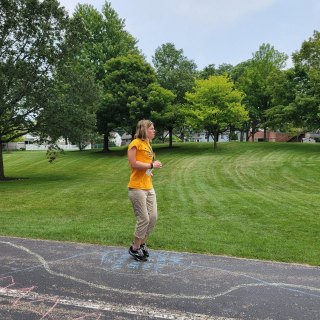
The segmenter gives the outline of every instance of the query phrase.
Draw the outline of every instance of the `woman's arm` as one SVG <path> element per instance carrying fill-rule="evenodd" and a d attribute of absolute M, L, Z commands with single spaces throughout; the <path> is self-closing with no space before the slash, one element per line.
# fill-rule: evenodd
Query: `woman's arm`
<path fill-rule="evenodd" d="M 151 168 L 151 164 L 150 163 L 146 163 L 139 161 L 136 160 L 136 153 L 137 149 L 136 147 L 132 147 L 129 151 L 128 149 L 128 159 L 130 164 L 132 168 L 143 170 L 146 170 Z"/>

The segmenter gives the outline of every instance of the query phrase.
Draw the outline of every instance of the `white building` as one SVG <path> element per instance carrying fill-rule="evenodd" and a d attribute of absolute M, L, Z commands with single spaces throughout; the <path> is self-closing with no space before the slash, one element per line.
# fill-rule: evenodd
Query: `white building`
<path fill-rule="evenodd" d="M 120 133 L 115 132 L 111 132 L 110 135 L 109 141 L 114 143 L 117 146 L 121 146 L 122 142 L 122 138 L 121 137 L 119 134 Z"/>
<path fill-rule="evenodd" d="M 212 135 L 209 135 L 208 137 L 207 133 L 203 132 L 199 133 L 195 133 L 191 134 L 188 138 L 188 141 L 193 142 L 213 142 L 214 140 Z M 229 137 L 228 134 L 220 134 L 219 137 L 219 142 L 227 142 L 229 141 Z"/>

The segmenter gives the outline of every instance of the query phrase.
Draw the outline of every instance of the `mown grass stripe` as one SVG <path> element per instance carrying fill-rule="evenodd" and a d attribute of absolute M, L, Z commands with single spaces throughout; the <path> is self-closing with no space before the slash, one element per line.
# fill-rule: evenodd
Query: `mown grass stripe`
<path fill-rule="evenodd" d="M 319 199 L 320 183 L 320 144 L 258 143 L 220 143 L 215 153 L 211 144 L 203 143 L 176 144 L 171 150 L 165 145 L 153 145 L 156 155 L 164 164 L 163 170 L 154 170 L 154 184 L 157 191 L 159 214 L 157 227 L 149 242 L 151 248 L 229 255 L 292 262 L 298 262 L 320 265 L 319 246 L 320 240 Z M 35 151 L 5 153 L 5 167 L 7 176 L 25 177 L 25 180 L 14 180 L 0 183 L 1 206 L 0 213 L 0 234 L 5 235 L 96 243 L 110 245 L 127 245 L 131 242 L 135 220 L 127 194 L 129 170 L 125 147 L 111 149 L 111 154 L 104 154 L 97 150 L 81 152 L 67 152 L 59 157 L 53 164 L 49 164 L 44 153 Z"/>

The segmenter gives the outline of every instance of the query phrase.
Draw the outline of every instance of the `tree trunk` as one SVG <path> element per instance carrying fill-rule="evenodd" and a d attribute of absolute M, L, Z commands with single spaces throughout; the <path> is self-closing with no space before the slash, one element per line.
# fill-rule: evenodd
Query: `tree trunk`
<path fill-rule="evenodd" d="M 240 142 L 243 142 L 244 140 L 244 132 L 242 129 L 240 132 Z"/>
<path fill-rule="evenodd" d="M 107 132 L 106 134 L 105 132 L 103 139 L 104 137 L 103 146 L 103 152 L 107 153 L 108 152 L 110 151 L 109 146 L 109 132 Z"/>
<path fill-rule="evenodd" d="M 213 135 L 214 137 L 214 144 L 213 149 L 216 150 L 217 148 L 217 144 L 219 136 L 219 132 L 217 131 L 215 131 Z"/>
<path fill-rule="evenodd" d="M 131 140 L 132 142 L 135 138 L 135 135 L 136 131 L 134 130 L 132 130 L 131 135 Z"/>
<path fill-rule="evenodd" d="M 250 130 L 248 127 L 245 132 L 246 134 L 246 142 L 249 142 L 250 138 Z"/>
<path fill-rule="evenodd" d="M 3 144 L 1 140 L 0 141 L 0 180 L 5 180 L 4 169 L 3 154 Z"/>
<path fill-rule="evenodd" d="M 256 142 L 254 140 L 254 136 L 256 132 L 256 127 L 254 126 L 252 126 L 252 131 L 251 135 L 252 139 L 252 142 Z"/>
<path fill-rule="evenodd" d="M 264 128 L 264 142 L 268 141 L 267 140 L 267 130 L 268 129 Z"/>
<path fill-rule="evenodd" d="M 169 148 L 172 148 L 173 146 L 173 129 L 171 128 L 169 128 Z"/>

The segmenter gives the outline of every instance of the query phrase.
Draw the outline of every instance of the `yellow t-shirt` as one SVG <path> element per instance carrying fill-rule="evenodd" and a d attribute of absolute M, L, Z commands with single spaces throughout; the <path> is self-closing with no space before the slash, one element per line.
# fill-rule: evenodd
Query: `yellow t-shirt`
<path fill-rule="evenodd" d="M 151 175 L 148 176 L 146 173 L 147 169 L 135 169 L 131 167 L 131 171 L 130 180 L 128 186 L 129 188 L 140 189 L 148 190 L 153 188 Z M 136 146 L 136 160 L 141 162 L 148 163 L 152 163 L 154 154 L 150 144 L 143 140 L 139 139 L 135 139 L 128 145 L 128 150 Z"/>

